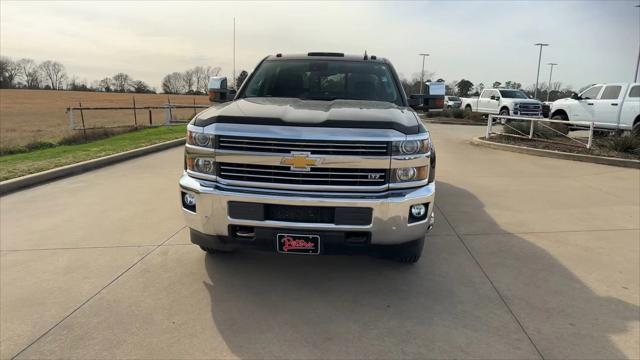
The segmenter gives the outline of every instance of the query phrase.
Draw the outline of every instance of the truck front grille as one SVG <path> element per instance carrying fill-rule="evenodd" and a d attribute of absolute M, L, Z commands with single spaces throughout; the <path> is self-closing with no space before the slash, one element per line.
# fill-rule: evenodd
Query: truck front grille
<path fill-rule="evenodd" d="M 335 141 L 313 140 L 269 139 L 271 138 L 254 138 L 230 136 L 219 136 L 217 140 L 217 149 L 226 150 L 255 152 L 276 153 L 307 152 L 318 155 L 341 155 L 364 156 L 382 156 L 389 155 L 389 143 L 376 141 Z"/>
<path fill-rule="evenodd" d="M 251 164 L 219 163 L 218 177 L 222 179 L 231 180 L 263 183 L 282 184 L 315 185 L 346 186 L 378 186 L 387 184 L 388 180 L 388 170 L 384 169 L 340 168 L 311 168 L 310 171 L 303 172 L 291 170 L 290 166 L 255 165 Z"/>
<path fill-rule="evenodd" d="M 519 107 L 519 113 L 522 115 L 540 115 L 541 111 L 541 106 L 537 104 L 520 104 Z"/>

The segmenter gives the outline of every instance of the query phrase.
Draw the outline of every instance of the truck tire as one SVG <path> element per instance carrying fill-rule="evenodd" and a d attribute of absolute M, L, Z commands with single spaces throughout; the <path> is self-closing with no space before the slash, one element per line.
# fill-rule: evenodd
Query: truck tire
<path fill-rule="evenodd" d="M 632 127 L 631 134 L 633 136 L 639 137 L 640 139 L 640 116 L 638 116 L 635 120 Z"/>
<path fill-rule="evenodd" d="M 470 113 L 472 112 L 472 108 L 471 105 L 466 105 L 464 109 L 465 112 Z"/>
<path fill-rule="evenodd" d="M 505 116 L 509 116 L 510 114 L 509 110 L 508 108 L 504 108 L 500 110 L 499 115 Z"/>
<path fill-rule="evenodd" d="M 394 246 L 394 259 L 400 263 L 411 264 L 418 262 L 422 254 L 424 246 L 425 240 L 424 238 L 416 240 L 400 245 Z"/>
<path fill-rule="evenodd" d="M 224 251 L 225 250 L 220 250 L 208 247 L 200 246 L 201 250 L 205 251 L 207 253 L 212 255 L 217 254 L 231 253 L 233 251 L 228 250 Z"/>

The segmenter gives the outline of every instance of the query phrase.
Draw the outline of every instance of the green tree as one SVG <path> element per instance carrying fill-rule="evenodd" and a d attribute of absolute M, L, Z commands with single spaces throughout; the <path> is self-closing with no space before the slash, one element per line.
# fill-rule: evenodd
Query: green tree
<path fill-rule="evenodd" d="M 492 86 L 494 88 L 499 88 L 502 84 L 501 82 L 497 81 L 495 81 Z"/>
<path fill-rule="evenodd" d="M 244 70 L 242 70 L 237 78 L 236 83 L 236 89 L 239 89 L 242 85 L 248 76 L 248 72 Z"/>
<path fill-rule="evenodd" d="M 469 92 L 470 92 L 474 85 L 471 81 L 465 79 L 461 79 L 456 85 L 458 91 L 458 95 L 462 97 L 464 97 L 468 96 Z"/>
<path fill-rule="evenodd" d="M 505 83 L 505 87 L 511 89 L 519 89 L 522 87 L 521 83 L 520 83 L 513 81 L 506 81 Z"/>

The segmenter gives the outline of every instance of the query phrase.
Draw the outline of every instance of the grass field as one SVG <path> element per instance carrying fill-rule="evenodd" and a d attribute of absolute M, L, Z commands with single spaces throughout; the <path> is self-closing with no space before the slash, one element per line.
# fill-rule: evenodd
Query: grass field
<path fill-rule="evenodd" d="M 0 89 L 0 147 L 5 148 L 23 145 L 37 141 L 54 141 L 75 132 L 69 129 L 69 121 L 65 109 L 70 106 L 77 107 L 80 101 L 84 107 L 107 106 L 132 106 L 132 99 L 135 95 L 136 106 L 160 106 L 166 103 L 169 98 L 172 104 L 193 104 L 194 100 L 199 105 L 210 105 L 207 96 L 174 95 L 158 94 L 102 93 L 65 91 L 28 90 Z M 133 125 L 133 110 L 128 110 L 108 111 L 84 111 L 86 127 L 95 127 Z M 174 118 L 187 119 L 194 115 L 192 109 L 173 110 Z M 152 115 L 154 124 L 162 123 L 165 117 L 164 110 L 153 110 Z M 137 116 L 139 124 L 148 124 L 148 111 L 137 111 Z M 75 111 L 74 118 L 77 127 L 80 123 L 80 114 Z"/>
<path fill-rule="evenodd" d="M 158 143 L 184 137 L 186 130 L 186 125 L 176 125 L 144 129 L 114 136 L 109 138 L 82 144 L 72 145 L 65 145 L 18 154 L 0 156 L 0 181 L 6 180 L 67 165 L 76 163 Z"/>

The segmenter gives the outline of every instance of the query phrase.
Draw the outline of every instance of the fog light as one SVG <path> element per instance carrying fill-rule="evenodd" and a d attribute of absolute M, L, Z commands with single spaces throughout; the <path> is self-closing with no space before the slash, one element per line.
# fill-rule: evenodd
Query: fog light
<path fill-rule="evenodd" d="M 400 168 L 396 170 L 396 174 L 397 178 L 400 182 L 404 182 L 414 180 L 416 175 L 416 169 L 412 167 L 407 167 L 409 168 Z"/>
<path fill-rule="evenodd" d="M 411 206 L 411 213 L 414 218 L 421 218 L 425 215 L 426 211 L 426 207 L 422 204 L 417 204 L 419 205 L 415 205 Z"/>
<path fill-rule="evenodd" d="M 195 206 L 196 202 L 194 195 L 187 193 L 185 193 L 183 197 L 184 204 L 188 206 Z"/>

